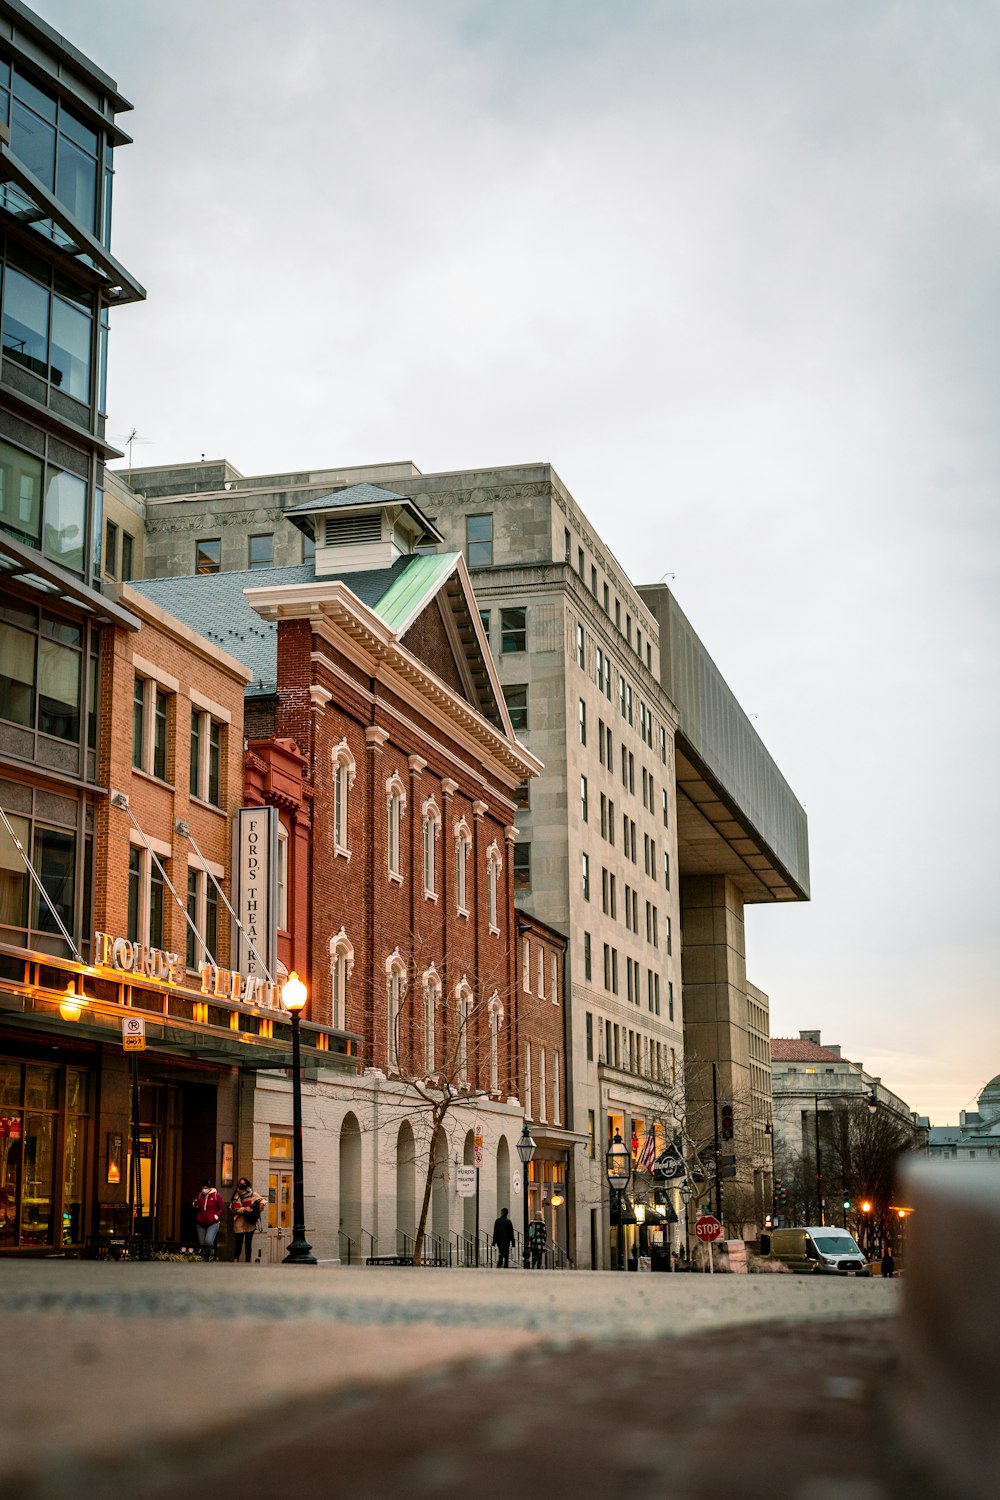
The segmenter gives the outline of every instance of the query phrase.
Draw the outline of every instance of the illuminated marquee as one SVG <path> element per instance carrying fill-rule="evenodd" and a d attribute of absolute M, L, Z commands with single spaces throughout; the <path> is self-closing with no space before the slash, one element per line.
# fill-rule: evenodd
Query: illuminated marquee
<path fill-rule="evenodd" d="M 186 965 L 182 956 L 98 931 L 94 935 L 93 949 L 95 966 L 158 981 L 180 988 L 186 988 Z M 200 991 L 201 995 L 254 1007 L 279 1008 L 279 988 L 254 974 L 247 976 L 217 965 L 200 962 L 198 968 L 201 980 Z"/>

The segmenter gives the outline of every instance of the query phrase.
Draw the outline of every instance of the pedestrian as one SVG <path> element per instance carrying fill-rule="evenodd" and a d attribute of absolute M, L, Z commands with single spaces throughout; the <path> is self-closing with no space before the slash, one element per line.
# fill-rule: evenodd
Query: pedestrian
<path fill-rule="evenodd" d="M 494 1222 L 492 1237 L 492 1244 L 496 1247 L 498 1254 L 498 1268 L 508 1268 L 510 1251 L 514 1245 L 515 1235 L 513 1225 L 508 1215 L 508 1207 L 503 1207 L 500 1212 L 500 1216 Z"/>
<path fill-rule="evenodd" d="M 202 1183 L 198 1196 L 191 1204 L 196 1211 L 196 1223 L 201 1259 L 206 1262 L 214 1258 L 214 1249 L 224 1209 L 224 1203 L 220 1193 L 206 1177 Z"/>
<path fill-rule="evenodd" d="M 260 1195 L 255 1192 L 249 1179 L 245 1177 L 240 1177 L 230 1207 L 234 1217 L 234 1261 L 239 1261 L 243 1249 L 245 1262 L 250 1263 L 252 1240 L 263 1210 L 264 1201 Z"/>
<path fill-rule="evenodd" d="M 891 1252 L 891 1248 L 887 1245 L 884 1250 L 881 1262 L 881 1274 L 883 1278 L 890 1278 L 894 1276 L 894 1260 Z"/>
<path fill-rule="evenodd" d="M 545 1222 L 540 1213 L 529 1224 L 528 1232 L 531 1268 L 536 1269 L 541 1267 L 546 1247 L 547 1233 Z"/>

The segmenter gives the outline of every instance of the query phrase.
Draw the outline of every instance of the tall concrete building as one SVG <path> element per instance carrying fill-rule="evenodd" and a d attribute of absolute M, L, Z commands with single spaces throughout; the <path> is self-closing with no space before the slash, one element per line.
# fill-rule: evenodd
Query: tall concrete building
<path fill-rule="evenodd" d="M 570 1251 L 578 1264 L 607 1264 L 609 1208 L 603 1156 L 614 1131 L 640 1145 L 665 1093 L 682 1075 L 684 1047 L 716 1069 L 719 1099 L 734 1101 L 739 1175 L 769 1200 L 770 1152 L 766 997 L 747 983 L 743 929 L 744 902 L 807 899 L 808 855 L 804 813 L 667 589 L 636 589 L 549 464 L 426 475 L 409 462 L 248 477 L 224 460 L 130 471 L 131 486 L 145 504 L 144 553 L 147 578 L 290 565 L 309 550 L 287 514 L 291 508 L 353 483 L 372 482 L 417 502 L 445 539 L 443 545 L 464 553 L 515 728 L 546 768 L 539 780 L 521 791 L 515 855 L 518 905 L 567 934 L 568 1056 L 566 1167 L 571 1184 Z M 712 1120 L 694 1122 L 696 1134 L 712 1136 Z"/>

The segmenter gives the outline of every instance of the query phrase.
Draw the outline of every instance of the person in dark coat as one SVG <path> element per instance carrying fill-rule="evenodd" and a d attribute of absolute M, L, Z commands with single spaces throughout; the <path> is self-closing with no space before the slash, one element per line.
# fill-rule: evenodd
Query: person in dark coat
<path fill-rule="evenodd" d="M 498 1254 L 498 1267 L 507 1268 L 509 1263 L 509 1253 L 514 1244 L 515 1236 L 514 1228 L 508 1216 L 508 1208 L 504 1207 L 495 1221 L 492 1236 L 492 1244 L 496 1247 Z"/>
<path fill-rule="evenodd" d="M 894 1261 L 890 1248 L 886 1245 L 881 1262 L 881 1274 L 883 1278 L 894 1276 Z"/>

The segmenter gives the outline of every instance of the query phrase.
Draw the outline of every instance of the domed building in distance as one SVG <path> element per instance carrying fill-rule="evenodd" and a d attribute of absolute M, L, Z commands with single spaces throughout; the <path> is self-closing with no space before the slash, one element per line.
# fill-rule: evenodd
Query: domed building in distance
<path fill-rule="evenodd" d="M 1000 1161 L 1000 1073 L 984 1086 L 978 1097 L 978 1108 L 974 1111 L 961 1111 L 958 1126 L 932 1127 L 929 1133 L 929 1156 L 936 1158 L 969 1161 Z"/>

